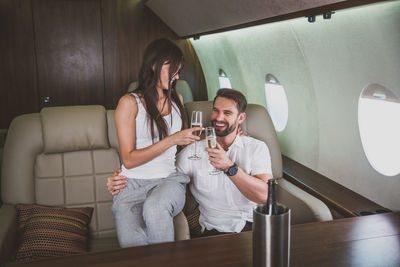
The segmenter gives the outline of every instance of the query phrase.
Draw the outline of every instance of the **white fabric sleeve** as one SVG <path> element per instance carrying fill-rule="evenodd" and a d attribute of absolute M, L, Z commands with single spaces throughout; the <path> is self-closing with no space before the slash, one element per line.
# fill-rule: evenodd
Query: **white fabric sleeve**
<path fill-rule="evenodd" d="M 257 140 L 257 142 L 254 142 L 252 146 L 252 151 L 251 156 L 252 154 L 251 165 L 251 175 L 264 174 L 268 174 L 272 175 L 271 159 L 269 150 L 267 146 L 264 142 Z"/>

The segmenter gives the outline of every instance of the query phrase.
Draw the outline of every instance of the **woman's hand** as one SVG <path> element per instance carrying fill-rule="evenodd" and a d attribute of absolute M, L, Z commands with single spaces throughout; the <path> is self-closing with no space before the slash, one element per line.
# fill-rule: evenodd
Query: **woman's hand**
<path fill-rule="evenodd" d="M 121 171 L 121 169 L 117 169 L 111 177 L 110 175 L 107 179 L 107 188 L 110 194 L 114 196 L 115 195 L 116 195 L 121 191 L 119 190 L 125 188 L 127 181 L 126 177 L 124 176 L 119 176 L 119 174 Z"/>
<path fill-rule="evenodd" d="M 192 127 L 194 128 L 189 128 L 175 133 L 175 134 L 169 136 L 168 138 L 170 138 L 175 145 L 187 145 L 195 141 L 200 140 L 200 137 L 192 134 L 196 131 L 200 131 L 204 128 L 200 127 Z"/>
<path fill-rule="evenodd" d="M 239 126 L 237 130 L 237 135 L 244 136 L 251 136 L 246 133 L 244 133 L 240 125 Z"/>

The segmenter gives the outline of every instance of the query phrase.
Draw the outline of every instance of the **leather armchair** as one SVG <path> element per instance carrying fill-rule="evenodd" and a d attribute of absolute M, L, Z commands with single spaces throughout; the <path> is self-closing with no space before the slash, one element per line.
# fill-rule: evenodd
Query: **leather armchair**
<path fill-rule="evenodd" d="M 244 132 L 257 139 L 264 141 L 267 145 L 270 151 L 272 166 L 273 178 L 279 178 L 277 194 L 277 200 L 291 208 L 291 223 L 296 224 L 320 221 L 332 220 L 332 215 L 328 207 L 321 201 L 293 184 L 282 178 L 282 158 L 278 139 L 271 119 L 265 108 L 256 104 L 248 104 L 246 111 L 246 118 L 241 127 Z M 203 112 L 203 126 L 210 125 L 210 119 L 213 101 L 199 101 L 184 104 L 188 115 L 194 110 L 198 110 Z M 196 203 L 188 203 L 189 201 L 194 202 L 194 197 L 188 197 L 185 210 L 187 214 L 196 207 Z"/>
<path fill-rule="evenodd" d="M 118 248 L 113 215 L 111 211 L 112 199 L 106 188 L 106 178 L 120 166 L 119 148 L 114 119 L 114 110 L 106 110 L 101 106 L 70 106 L 68 107 L 55 107 L 43 108 L 40 113 L 27 114 L 15 118 L 11 123 L 4 148 L 1 177 L 1 193 L 3 204 L 0 210 L 0 262 L 11 259 L 14 254 L 17 240 L 15 204 L 36 204 L 49 206 L 78 207 L 88 206 L 95 208 L 90 225 L 90 250 L 94 251 L 114 248 Z M 181 213 L 174 218 L 175 234 L 176 240 L 189 239 L 189 231 L 185 215 Z"/>

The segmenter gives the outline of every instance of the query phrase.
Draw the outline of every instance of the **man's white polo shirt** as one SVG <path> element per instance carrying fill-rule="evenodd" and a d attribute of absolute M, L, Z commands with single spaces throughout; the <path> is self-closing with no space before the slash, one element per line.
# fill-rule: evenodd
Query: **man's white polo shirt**
<path fill-rule="evenodd" d="M 203 232 L 205 228 L 210 230 L 215 229 L 221 232 L 240 232 L 245 225 L 246 221 L 253 221 L 252 211 L 256 203 L 249 200 L 244 196 L 226 174 L 222 172 L 218 175 L 210 175 L 209 173 L 213 170 L 213 166 L 209 163 L 208 154 L 205 150 L 206 145 L 205 140 L 197 141 L 197 154 L 202 158 L 199 160 L 189 160 L 188 157 L 194 154 L 195 147 L 194 144 L 189 145 L 178 154 L 176 163 L 177 170 L 190 176 L 191 178 L 190 189 L 197 202 L 199 203 L 200 216 L 199 221 Z M 271 160 L 269 150 L 265 143 L 251 137 L 243 136 L 238 135 L 226 153 L 230 159 L 248 174 L 253 176 L 259 174 L 272 174 L 271 165 Z"/>

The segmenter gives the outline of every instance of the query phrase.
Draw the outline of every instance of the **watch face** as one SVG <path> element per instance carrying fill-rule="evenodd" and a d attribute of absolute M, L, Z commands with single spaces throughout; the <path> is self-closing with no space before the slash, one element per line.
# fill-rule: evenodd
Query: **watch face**
<path fill-rule="evenodd" d="M 229 168 L 227 174 L 230 176 L 234 176 L 236 174 L 238 170 L 238 166 L 235 164 Z"/>

